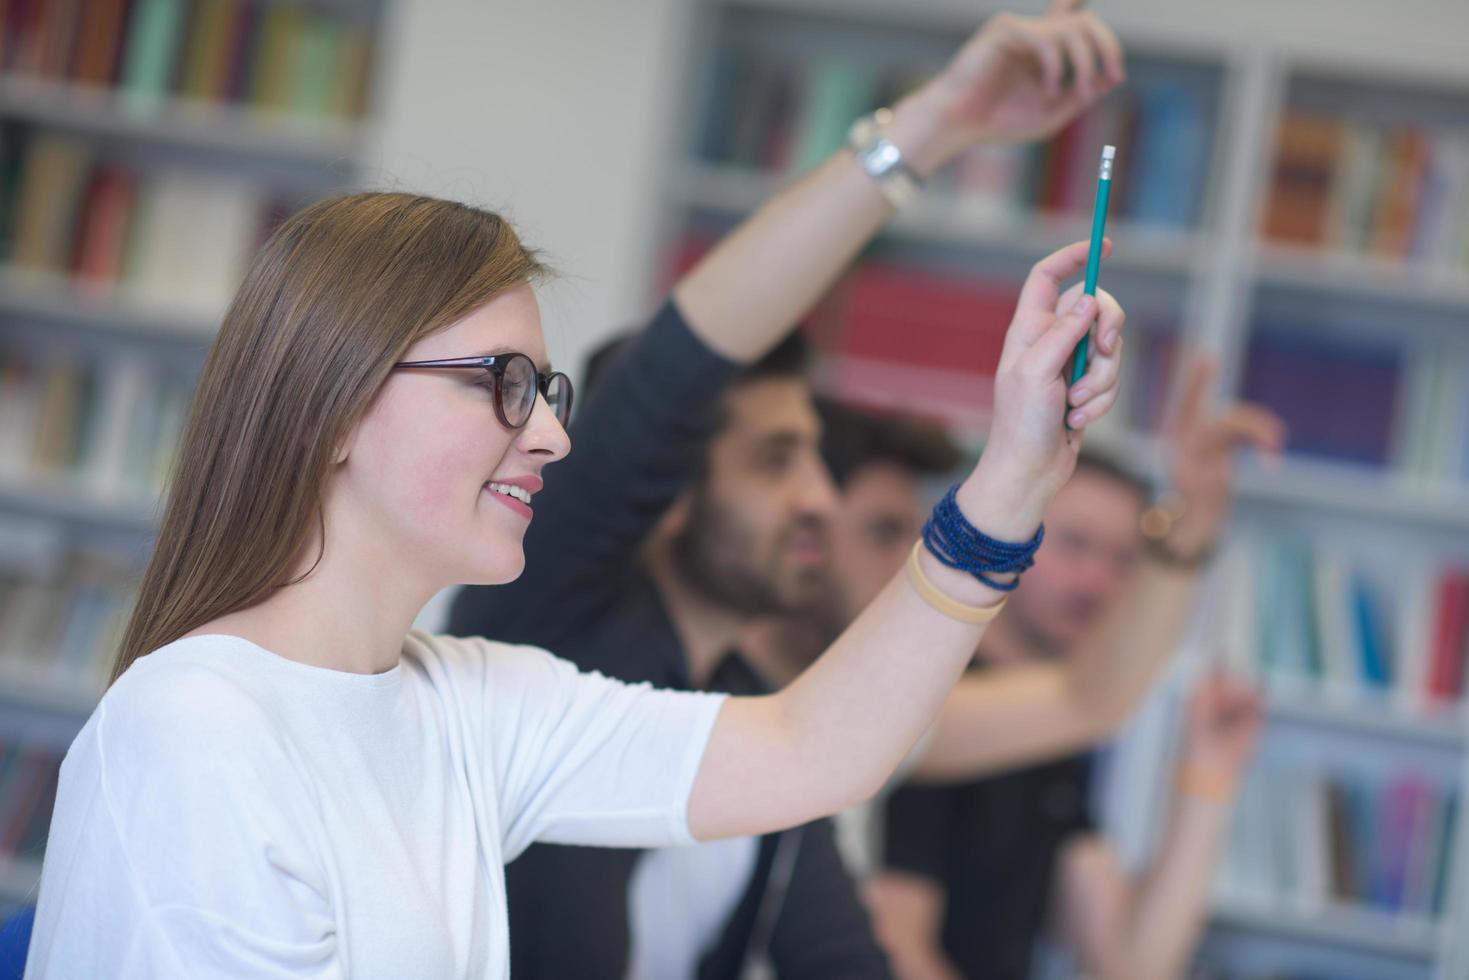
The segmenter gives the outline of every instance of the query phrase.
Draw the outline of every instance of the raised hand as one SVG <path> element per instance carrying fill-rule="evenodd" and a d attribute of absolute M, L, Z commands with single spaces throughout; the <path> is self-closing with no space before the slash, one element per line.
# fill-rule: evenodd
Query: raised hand
<path fill-rule="evenodd" d="M 899 128 L 893 137 L 921 172 L 933 171 L 963 150 L 980 143 L 1010 143 L 1036 140 L 1054 133 L 1125 79 L 1124 50 L 1113 32 L 1097 15 L 1080 9 L 1081 0 L 1055 0 L 1042 17 L 1023 17 L 1003 12 L 992 17 L 966 43 L 937 76 L 897 107 Z"/>
<path fill-rule="evenodd" d="M 1254 688 L 1215 671 L 1200 682 L 1189 702 L 1184 764 L 1233 782 L 1237 781 L 1251 757 L 1261 724 L 1262 710 L 1261 699 Z"/>
<path fill-rule="evenodd" d="M 1211 357 L 1196 355 L 1187 365 L 1182 396 L 1176 417 L 1166 431 L 1172 494 L 1176 497 L 1169 507 L 1178 514 L 1166 538 L 1166 546 L 1183 558 L 1206 552 L 1212 545 L 1232 506 L 1233 459 L 1237 448 L 1248 447 L 1271 456 L 1279 456 L 1286 437 L 1285 424 L 1268 408 L 1243 402 L 1231 404 L 1216 412 L 1209 410 L 1208 399 L 1217 371 L 1217 363 Z"/>
<path fill-rule="evenodd" d="M 1078 242 L 1056 251 L 1036 264 L 1026 279 L 1003 347 L 995 382 L 994 410 L 989 437 L 978 467 L 958 496 L 961 508 L 982 493 L 994 494 L 1008 487 L 1005 499 L 1015 518 L 1009 533 L 1032 534 L 1048 501 L 1073 472 L 1084 428 L 1105 415 L 1115 401 L 1120 369 L 1120 352 L 1125 314 L 1116 300 L 1102 289 L 1094 299 L 1083 295 L 1079 284 L 1061 294 L 1061 284 L 1084 269 L 1089 243 Z M 1093 357 L 1082 379 L 1069 388 L 1066 372 L 1074 345 L 1095 325 Z M 1104 241 L 1103 257 L 1110 253 L 1110 241 Z"/>

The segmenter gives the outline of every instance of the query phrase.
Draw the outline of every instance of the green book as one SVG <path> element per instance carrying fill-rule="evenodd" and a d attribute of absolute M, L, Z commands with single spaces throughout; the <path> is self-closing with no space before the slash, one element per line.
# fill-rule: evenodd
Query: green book
<path fill-rule="evenodd" d="M 804 172 L 818 165 L 841 146 L 852 123 L 868 109 L 872 94 L 872 80 L 867 69 L 858 64 L 843 60 L 828 60 L 816 64 L 811 71 L 803 94 L 795 139 L 795 172 Z"/>
<path fill-rule="evenodd" d="M 126 37 L 121 84 L 125 104 L 137 108 L 150 108 L 168 94 L 184 13 L 183 0 L 138 0 L 129 23 Z"/>
<path fill-rule="evenodd" d="M 301 24 L 293 41 L 294 64 L 292 65 L 289 108 L 295 114 L 311 117 L 323 117 L 331 115 L 339 70 L 339 54 L 343 46 L 344 32 L 340 25 L 326 18 L 318 17 Z"/>

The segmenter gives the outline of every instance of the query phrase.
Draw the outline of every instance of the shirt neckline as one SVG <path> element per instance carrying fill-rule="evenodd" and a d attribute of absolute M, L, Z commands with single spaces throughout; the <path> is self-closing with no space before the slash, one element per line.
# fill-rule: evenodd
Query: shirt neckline
<path fill-rule="evenodd" d="M 377 673 L 362 673 L 308 664 L 283 656 L 249 639 L 230 633 L 208 633 L 184 637 L 158 648 L 154 653 L 180 649 L 188 645 L 200 643 L 226 647 L 233 651 L 249 656 L 273 670 L 316 682 L 363 690 L 388 690 L 400 687 L 403 671 L 401 660 L 388 670 Z"/>

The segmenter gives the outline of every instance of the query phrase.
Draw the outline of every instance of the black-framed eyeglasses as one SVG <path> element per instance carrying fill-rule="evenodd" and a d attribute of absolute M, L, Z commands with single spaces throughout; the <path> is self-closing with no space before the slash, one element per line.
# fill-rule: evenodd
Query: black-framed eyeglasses
<path fill-rule="evenodd" d="M 530 356 L 520 353 L 511 353 L 394 363 L 393 369 L 474 369 L 486 371 L 492 380 L 492 390 L 496 413 L 501 423 L 511 429 L 521 428 L 529 421 L 538 394 L 543 396 L 563 427 L 569 422 L 573 397 L 573 389 L 570 379 L 561 372 L 540 373 Z"/>

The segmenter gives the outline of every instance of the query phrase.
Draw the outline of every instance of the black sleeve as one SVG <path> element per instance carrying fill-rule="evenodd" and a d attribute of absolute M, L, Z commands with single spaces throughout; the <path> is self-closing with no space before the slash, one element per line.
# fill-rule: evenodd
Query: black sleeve
<path fill-rule="evenodd" d="M 711 350 L 693 333 L 671 299 L 643 332 L 607 369 L 596 390 L 578 410 L 570 430 L 572 452 L 544 470 L 545 486 L 534 500 L 535 515 L 525 535 L 526 571 L 513 583 L 495 587 L 463 588 L 453 604 L 448 631 L 458 635 L 484 635 L 508 642 L 530 642 L 556 649 L 559 640 L 594 620 L 616 596 L 621 574 L 636 557 L 636 549 L 699 464 L 712 406 L 739 367 Z"/>
<path fill-rule="evenodd" d="M 951 787 L 906 785 L 891 794 L 884 803 L 883 850 L 883 865 L 888 868 L 944 882 L 955 857 L 949 853 L 953 839 L 952 828 L 954 810 Z"/>
<path fill-rule="evenodd" d="M 762 838 L 758 863 L 750 885 L 716 945 L 701 962 L 697 980 L 736 980 L 744 975 L 762 903 L 767 897 L 781 839 L 799 834 L 799 846 L 784 894 L 779 897 L 779 914 L 769 940 L 768 952 L 778 980 L 892 980 L 888 963 L 873 934 L 868 916 L 836 845 L 833 824 L 828 819 Z"/>

